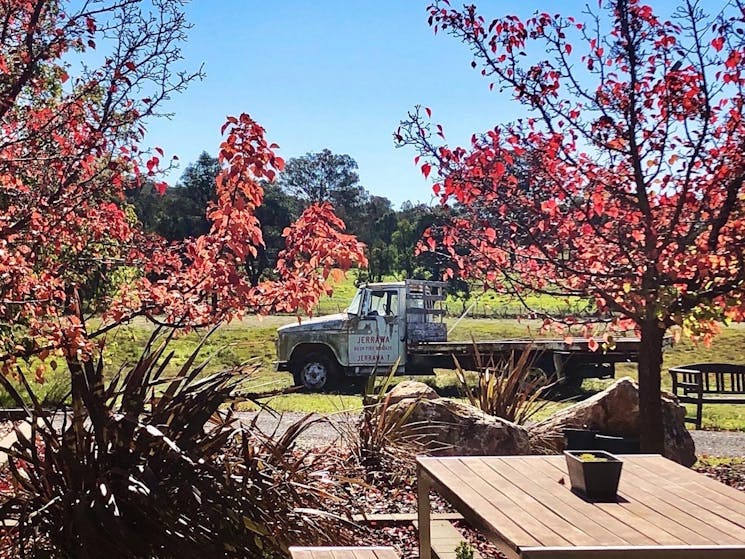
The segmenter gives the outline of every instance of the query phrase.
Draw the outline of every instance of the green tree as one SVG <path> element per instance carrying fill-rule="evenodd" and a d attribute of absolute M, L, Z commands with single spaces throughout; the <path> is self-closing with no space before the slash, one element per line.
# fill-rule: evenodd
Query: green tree
<path fill-rule="evenodd" d="M 205 234 L 210 231 L 210 224 L 206 216 L 209 203 L 215 200 L 216 186 L 215 181 L 220 171 L 219 161 L 206 152 L 202 152 L 196 162 L 188 164 L 178 184 L 161 194 L 150 183 L 146 183 L 140 188 L 130 192 L 129 196 L 137 215 L 146 231 L 156 233 L 171 241 L 184 239 Z"/>
<path fill-rule="evenodd" d="M 276 183 L 264 183 L 264 202 L 257 210 L 256 215 L 261 224 L 264 246 L 259 248 L 256 258 L 249 259 L 246 264 L 246 270 L 255 286 L 263 276 L 272 275 L 279 252 L 285 248 L 285 240 L 282 235 L 284 230 L 302 214 L 303 202 L 296 197 L 288 194 Z"/>
<path fill-rule="evenodd" d="M 368 193 L 359 183 L 358 166 L 355 160 L 347 154 L 334 154 L 327 148 L 320 152 L 307 154 L 303 156 L 289 159 L 279 180 L 281 186 L 289 194 L 302 200 L 307 204 L 329 202 L 333 204 L 339 216 L 348 224 L 354 223 L 368 199 Z M 354 233 L 354 225 L 349 230 Z"/>
<path fill-rule="evenodd" d="M 398 225 L 398 218 L 390 200 L 384 197 L 372 195 L 362 207 L 358 217 L 353 221 L 354 226 L 349 229 L 355 233 L 359 240 L 365 243 L 368 249 L 368 275 L 371 280 L 382 280 L 383 276 L 394 273 L 396 269 L 397 253 L 395 247 L 391 244 L 392 236 Z"/>

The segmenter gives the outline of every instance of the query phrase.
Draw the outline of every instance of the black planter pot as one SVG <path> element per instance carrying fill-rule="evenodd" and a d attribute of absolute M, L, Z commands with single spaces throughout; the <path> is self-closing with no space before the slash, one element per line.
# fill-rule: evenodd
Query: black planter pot
<path fill-rule="evenodd" d="M 584 450 L 564 451 L 572 489 L 593 501 L 615 501 L 617 497 L 617 490 L 623 464 L 621 460 L 609 453 L 604 451 Z M 602 461 L 582 461 L 579 456 L 588 454 L 605 459 Z"/>
<path fill-rule="evenodd" d="M 590 448 L 595 448 L 606 451 L 612 454 L 638 454 L 640 451 L 640 443 L 638 438 L 624 437 L 618 437 L 598 434 L 595 438 L 595 446 Z"/>
<path fill-rule="evenodd" d="M 562 431 L 566 439 L 566 450 L 597 449 L 595 438 L 596 438 L 597 431 L 585 429 L 567 428 Z"/>

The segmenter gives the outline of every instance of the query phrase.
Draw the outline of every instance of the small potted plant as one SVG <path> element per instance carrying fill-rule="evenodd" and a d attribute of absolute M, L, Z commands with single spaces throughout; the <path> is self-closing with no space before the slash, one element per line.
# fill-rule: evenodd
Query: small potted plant
<path fill-rule="evenodd" d="M 617 496 L 617 490 L 623 463 L 615 456 L 605 451 L 572 450 L 564 452 L 572 489 L 589 499 L 599 501 L 615 501 Z"/>

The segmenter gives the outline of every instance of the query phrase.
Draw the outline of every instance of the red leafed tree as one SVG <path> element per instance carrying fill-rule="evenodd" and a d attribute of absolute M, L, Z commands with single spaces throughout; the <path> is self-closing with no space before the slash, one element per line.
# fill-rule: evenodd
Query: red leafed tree
<path fill-rule="evenodd" d="M 430 25 L 470 46 L 473 67 L 479 69 L 491 88 L 511 94 L 513 102 L 522 106 L 525 117 L 473 136 L 470 146 L 451 148 L 435 137 L 442 134 L 420 110 L 413 111 L 396 134 L 397 141 L 416 146 L 423 158 L 422 173 L 436 175 L 435 192 L 455 215 L 449 227 L 438 233 L 441 243 L 424 243 L 425 248 L 447 252 L 457 264 L 457 273 L 482 279 L 487 286 L 520 294 L 530 291 L 590 298 L 614 328 L 633 327 L 641 338 L 639 362 L 641 440 L 643 451 L 662 451 L 663 437 L 660 391 L 663 337 L 671 326 L 706 339 L 716 331 L 716 320 L 742 318 L 745 271 L 745 127 L 743 123 L 743 71 L 745 12 L 740 0 L 714 5 L 684 0 L 666 20 L 638 0 L 600 0 L 598 13 L 586 12 L 581 20 L 541 12 L 524 21 L 513 16 L 488 21 L 472 6 L 453 10 L 445 0 L 428 7 Z"/>
<path fill-rule="evenodd" d="M 363 247 L 349 234 L 328 205 L 312 206 L 285 234 L 288 241 L 278 269 L 278 280 L 252 287 L 245 274 L 246 260 L 263 241 L 254 210 L 263 202 L 262 181 L 272 181 L 284 164 L 264 137 L 264 130 L 247 115 L 227 119 L 219 157 L 223 169 L 217 181 L 217 201 L 209 208 L 210 234 L 174 245 L 142 233 L 132 211 L 124 204 L 124 190 L 156 177 L 164 152 L 140 153 L 146 119 L 159 115 L 161 103 L 200 75 L 180 70 L 180 46 L 187 30 L 180 0 L 116 0 L 97 2 L 34 0 L 0 5 L 0 298 L 0 352 L 4 372 L 10 372 L 18 359 L 45 358 L 58 354 L 68 361 L 73 375 L 73 393 L 83 369 L 78 364 L 95 349 L 96 338 L 126 320 L 142 315 L 153 321 L 186 328 L 229 320 L 246 312 L 310 310 L 327 287 L 323 281 L 331 271 L 365 263 Z"/>

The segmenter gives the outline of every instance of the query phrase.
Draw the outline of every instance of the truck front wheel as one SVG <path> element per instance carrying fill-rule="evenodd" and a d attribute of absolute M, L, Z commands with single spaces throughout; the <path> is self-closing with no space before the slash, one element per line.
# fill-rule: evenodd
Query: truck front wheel
<path fill-rule="evenodd" d="M 331 388 L 336 385 L 338 373 L 338 368 L 334 360 L 327 355 L 320 352 L 311 352 L 301 356 L 293 366 L 293 375 L 296 386 L 304 386 L 308 391 L 318 392 Z"/>

